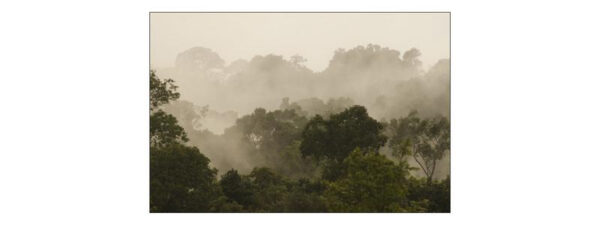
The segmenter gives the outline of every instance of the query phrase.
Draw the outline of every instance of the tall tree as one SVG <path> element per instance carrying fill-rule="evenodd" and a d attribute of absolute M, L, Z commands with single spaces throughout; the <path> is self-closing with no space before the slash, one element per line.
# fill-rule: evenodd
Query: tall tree
<path fill-rule="evenodd" d="M 210 160 L 201 153 L 197 148 L 184 145 L 187 140 L 185 132 L 177 123 L 175 117 L 163 111 L 158 107 L 180 97 L 172 80 L 160 80 L 153 71 L 150 71 L 150 159 L 150 211 L 155 212 L 182 212 L 209 211 L 211 202 L 219 197 L 221 192 L 216 184 L 216 170 L 209 167 Z"/>
<path fill-rule="evenodd" d="M 443 158 L 445 152 L 450 151 L 450 123 L 446 117 L 438 116 L 427 119 L 423 119 L 419 118 L 416 111 L 412 111 L 407 117 L 390 121 L 390 127 L 392 134 L 390 141 L 390 147 L 392 148 L 394 155 L 402 159 L 408 157 L 412 157 L 426 175 L 428 184 L 432 181 L 438 161 Z"/>
<path fill-rule="evenodd" d="M 177 100 L 180 95 L 177 91 L 177 87 L 171 79 L 162 80 L 157 76 L 153 70 L 150 70 L 150 113 L 151 111 L 150 120 L 150 145 L 156 147 L 169 145 L 167 144 L 176 142 L 181 143 L 189 141 L 183 128 L 177 124 L 177 119 L 173 116 L 164 112 L 159 106 L 169 103 L 170 101 Z"/>

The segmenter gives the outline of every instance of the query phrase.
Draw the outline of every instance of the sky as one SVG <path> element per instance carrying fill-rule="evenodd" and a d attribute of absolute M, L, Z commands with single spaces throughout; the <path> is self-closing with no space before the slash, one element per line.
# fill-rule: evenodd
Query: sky
<path fill-rule="evenodd" d="M 150 52 L 152 69 L 159 68 L 173 67 L 177 54 L 193 47 L 204 47 L 216 51 L 227 64 L 238 59 L 250 60 L 253 56 L 270 54 L 281 55 L 286 58 L 298 54 L 307 59 L 305 65 L 316 72 L 321 71 L 326 68 L 336 49 L 350 49 L 359 45 L 376 44 L 403 52 L 413 47 L 419 49 L 422 54 L 421 59 L 426 69 L 442 58 L 449 58 L 450 50 L 450 13 L 445 13 L 150 13 Z"/>

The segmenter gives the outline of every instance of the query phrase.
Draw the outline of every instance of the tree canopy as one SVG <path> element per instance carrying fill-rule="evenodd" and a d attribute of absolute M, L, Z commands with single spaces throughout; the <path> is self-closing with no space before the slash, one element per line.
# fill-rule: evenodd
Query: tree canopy
<path fill-rule="evenodd" d="M 304 156 L 313 156 L 317 158 L 324 158 L 340 162 L 349 155 L 351 151 L 358 147 L 365 151 L 376 151 L 386 143 L 387 137 L 382 134 L 383 125 L 369 116 L 366 109 L 362 106 L 353 106 L 340 113 L 331 115 L 329 119 L 325 119 L 319 115 L 310 120 L 302 133 L 302 142 L 300 149 Z"/>
<path fill-rule="evenodd" d="M 333 211 L 344 212 L 402 212 L 408 205 L 406 198 L 406 176 L 408 172 L 408 168 L 404 165 L 396 165 L 384 156 L 374 152 L 369 152 L 365 153 L 357 147 L 342 163 L 342 174 L 339 179 L 331 183 L 325 193 L 329 206 Z"/>
<path fill-rule="evenodd" d="M 160 105 L 162 105 L 174 100 L 178 99 L 180 95 L 177 91 L 177 87 L 172 79 L 161 80 L 156 76 L 155 71 L 151 70 L 150 73 L 150 109 L 152 110 L 156 109 Z"/>
<path fill-rule="evenodd" d="M 257 108 L 251 113 L 240 118 L 222 134 L 197 129 L 197 120 L 207 113 L 208 105 L 198 113 L 198 107 L 183 101 L 174 102 L 180 97 L 173 80 L 161 80 L 151 70 L 150 146 L 150 212 L 449 212 L 450 202 L 449 176 L 445 180 L 433 179 L 437 163 L 449 149 L 449 121 L 443 116 L 421 117 L 415 112 L 406 117 L 385 122 L 380 122 L 371 117 L 364 106 L 357 105 L 351 106 L 353 100 L 346 98 L 330 99 L 327 103 L 315 98 L 290 103 L 288 99 L 284 99 L 279 110 L 268 111 L 263 108 Z M 221 174 L 212 165 L 211 158 L 218 165 L 224 166 L 221 158 L 215 156 L 217 150 L 221 156 L 235 157 L 241 160 L 238 165 L 250 161 L 255 162 L 239 170 L 232 164 L 224 164 L 230 168 Z M 425 178 L 410 175 L 409 159 L 413 159 L 426 174 Z M 395 158 L 393 162 L 381 149 L 391 149 Z M 203 149 L 211 150 L 210 159 L 202 153 Z M 180 126 L 178 119 L 184 122 L 184 127 Z"/>
<path fill-rule="evenodd" d="M 151 149 L 150 154 L 150 174 L 151 190 L 150 203 L 151 211 L 164 212 L 182 212 L 205 211 L 209 209 L 209 202 L 218 191 L 216 184 L 216 170 L 209 167 L 210 160 L 202 154 L 194 147 L 190 147 L 175 143 L 158 149 Z"/>
<path fill-rule="evenodd" d="M 198 148 L 184 145 L 188 140 L 184 129 L 178 125 L 175 117 L 162 111 L 158 107 L 178 98 L 180 94 L 175 91 L 176 87 L 171 80 L 162 81 L 150 70 L 150 101 L 151 105 L 150 126 L 150 210 L 154 212 L 183 212 L 206 211 L 212 206 L 208 203 L 214 200 L 216 195 L 220 190 L 216 184 L 216 169 L 209 167 L 210 160 L 200 152 Z"/>

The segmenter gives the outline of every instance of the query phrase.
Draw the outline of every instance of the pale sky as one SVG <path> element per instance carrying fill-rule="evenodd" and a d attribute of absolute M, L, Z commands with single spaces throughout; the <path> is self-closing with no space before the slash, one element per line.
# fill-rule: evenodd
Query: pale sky
<path fill-rule="evenodd" d="M 281 55 L 287 58 L 298 53 L 307 59 L 305 65 L 317 72 L 326 68 L 336 49 L 341 48 L 347 49 L 371 43 L 398 50 L 402 53 L 413 47 L 418 48 L 422 54 L 421 58 L 426 69 L 442 58 L 449 58 L 450 43 L 449 38 L 450 32 L 449 13 L 151 13 L 151 68 L 172 67 L 178 53 L 197 46 L 211 49 L 220 55 L 227 64 L 238 59 L 250 60 L 253 56 L 271 54 Z"/>

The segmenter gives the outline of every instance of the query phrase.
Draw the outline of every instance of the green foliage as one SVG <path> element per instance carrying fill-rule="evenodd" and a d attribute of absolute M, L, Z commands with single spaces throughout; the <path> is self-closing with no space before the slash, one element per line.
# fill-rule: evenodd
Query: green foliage
<path fill-rule="evenodd" d="M 279 110 L 267 113 L 265 109 L 257 108 L 252 115 L 242 117 L 236 122 L 236 126 L 240 128 L 248 142 L 254 144 L 256 148 L 265 150 L 270 149 L 274 149 L 278 150 L 290 144 L 299 138 L 301 130 L 306 121 L 305 117 L 300 117 L 292 110 Z"/>
<path fill-rule="evenodd" d="M 327 120 L 318 115 L 309 121 L 302 133 L 302 142 L 300 148 L 303 156 L 315 156 L 317 159 L 324 158 L 335 161 L 340 162 L 356 148 L 360 148 L 366 151 L 372 151 L 377 152 L 379 147 L 383 146 L 387 139 L 381 132 L 384 126 L 369 116 L 366 109 L 362 106 L 353 106 L 338 114 L 334 114 Z"/>
<path fill-rule="evenodd" d="M 216 170 L 209 167 L 210 160 L 202 154 L 197 148 L 183 145 L 188 140 L 183 128 L 178 125 L 175 117 L 155 108 L 179 97 L 179 93 L 175 92 L 176 87 L 172 84 L 173 80 L 160 81 L 152 70 L 150 76 L 150 99 L 151 105 L 150 126 L 150 208 L 151 212 L 190 212 L 207 211 L 219 209 L 228 210 L 235 210 L 236 205 L 226 205 L 219 203 L 221 191 L 216 183 Z"/>
<path fill-rule="evenodd" d="M 277 171 L 284 176 L 291 178 L 308 178 L 315 177 L 318 173 L 319 168 L 318 162 L 309 157 L 302 157 L 300 150 L 300 141 L 296 140 L 282 150 L 280 154 L 281 156 L 279 165 Z"/>
<path fill-rule="evenodd" d="M 282 212 L 284 208 L 282 199 L 283 200 L 287 192 L 287 187 L 286 183 L 281 176 L 275 173 L 269 168 L 261 167 L 263 168 L 256 168 L 250 173 L 249 177 L 252 181 L 254 186 L 255 204 L 253 207 L 254 210 L 273 212 Z"/>
<path fill-rule="evenodd" d="M 150 105 L 151 109 L 150 122 L 150 143 L 151 147 L 162 147 L 174 143 L 182 143 L 188 141 L 184 129 L 177 124 L 177 119 L 173 116 L 157 108 L 159 105 L 170 103 L 168 102 L 179 98 L 179 93 L 176 92 L 177 87 L 173 83 L 174 81 L 169 79 L 162 81 L 158 78 L 154 71 L 150 70 Z"/>
<path fill-rule="evenodd" d="M 413 158 L 425 174 L 429 183 L 431 182 L 438 162 L 450 148 L 450 125 L 447 118 L 440 116 L 427 119 L 422 119 L 417 116 L 417 112 L 413 111 L 406 117 L 399 120 L 394 119 L 390 122 L 391 136 L 389 144 L 393 151 L 394 155 L 403 160 L 410 155 Z"/>
<path fill-rule="evenodd" d="M 248 177 L 243 177 L 238 174 L 237 170 L 232 169 L 222 176 L 219 182 L 222 189 L 224 195 L 229 199 L 238 203 L 242 205 L 250 205 L 254 203 L 253 188 L 252 183 Z"/>
<path fill-rule="evenodd" d="M 180 95 L 177 91 L 177 87 L 172 79 L 160 80 L 153 70 L 150 70 L 150 109 L 152 110 L 156 109 L 159 105 L 165 104 L 171 101 L 178 99 Z"/>
<path fill-rule="evenodd" d="M 173 115 L 167 114 L 162 110 L 158 110 L 150 115 L 150 140 L 151 146 L 160 147 L 165 146 L 172 143 L 183 143 L 188 141 L 187 136 L 183 128 L 178 125 L 177 120 Z"/>
<path fill-rule="evenodd" d="M 427 184 L 425 179 L 409 178 L 406 164 L 395 164 L 383 156 L 377 153 L 355 150 L 343 162 L 342 177 L 334 182 L 328 182 L 320 179 L 312 180 L 304 178 L 296 180 L 290 180 L 279 175 L 269 168 L 255 168 L 249 175 L 240 175 L 234 170 L 229 171 L 218 181 L 225 196 L 210 201 L 210 211 L 227 212 L 449 212 L 449 179 L 431 184 Z"/>
<path fill-rule="evenodd" d="M 388 140 L 382 133 L 384 126 L 369 116 L 364 106 L 356 106 L 340 111 L 348 101 L 341 99 L 327 102 L 326 118 L 316 114 L 309 122 L 305 117 L 308 113 L 294 103 L 281 106 L 282 110 L 268 112 L 260 107 L 253 114 L 242 117 L 222 135 L 218 136 L 208 132 L 195 131 L 190 123 L 199 117 L 194 111 L 193 104 L 184 103 L 174 104 L 171 110 L 184 120 L 195 139 L 192 144 L 199 146 L 211 146 L 210 140 L 218 139 L 217 144 L 225 149 L 239 147 L 249 155 L 261 159 L 265 167 L 256 167 L 249 174 L 241 175 L 234 169 L 227 171 L 217 182 L 217 170 L 209 166 L 210 160 L 195 147 L 186 145 L 187 135 L 174 116 L 163 111 L 162 105 L 179 98 L 172 80 L 160 80 L 151 70 L 150 161 L 150 212 L 449 212 L 449 178 L 441 182 L 431 181 L 432 171 L 425 180 L 409 177 L 405 156 L 414 156 L 427 168 L 435 169 L 435 164 L 449 147 L 449 124 L 446 118 L 419 119 L 414 113 L 400 120 L 392 120 L 389 127 L 391 132 L 390 146 L 401 160 L 396 164 L 377 152 Z M 262 60 L 278 60 L 271 57 Z M 323 171 L 320 178 L 317 171 Z"/>
<path fill-rule="evenodd" d="M 150 153 L 150 207 L 152 212 L 184 212 L 207 211 L 211 208 L 208 203 L 214 199 L 216 194 L 220 193 L 216 181 L 216 169 L 211 169 L 208 165 L 210 160 L 200 153 L 197 148 L 174 143 L 160 148 L 151 148 Z"/>
<path fill-rule="evenodd" d="M 262 167 L 254 169 L 249 175 L 239 175 L 236 170 L 231 170 L 224 174 L 219 182 L 225 196 L 225 200 L 213 201 L 213 204 L 217 204 L 220 209 L 229 212 L 235 211 L 252 212 L 323 212 L 327 211 L 322 195 L 325 188 L 325 184 L 319 181 L 313 181 L 303 178 L 296 181 L 291 181 L 277 174 L 272 169 Z M 241 208 L 236 207 L 238 204 Z"/>
<path fill-rule="evenodd" d="M 324 183 L 320 181 L 312 181 L 305 179 L 301 179 L 295 182 L 290 183 L 291 188 L 290 188 L 284 200 L 284 211 L 289 212 L 327 212 L 328 210 L 326 206 L 325 200 L 322 194 L 326 187 Z"/>
<path fill-rule="evenodd" d="M 263 166 L 268 166 L 272 168 L 277 172 L 284 175 L 292 177 L 311 176 L 314 172 L 316 166 L 314 162 L 307 158 L 302 158 L 299 149 L 299 144 L 302 130 L 307 122 L 306 118 L 297 114 L 294 110 L 279 110 L 268 112 L 264 109 L 258 107 L 253 114 L 245 116 L 237 120 L 235 126 L 226 130 L 225 134 L 230 140 L 239 138 L 243 148 L 257 158 L 255 161 L 261 161 Z"/>
<path fill-rule="evenodd" d="M 355 148 L 359 148 L 366 152 L 377 152 L 386 143 L 387 137 L 382 134 L 383 129 L 383 125 L 368 115 L 366 109 L 361 106 L 353 106 L 340 113 L 331 115 L 329 119 L 325 119 L 319 115 L 312 118 L 308 123 L 302 133 L 302 142 L 300 146 L 300 151 L 304 157 L 310 156 L 318 159 L 323 159 L 324 165 L 322 177 L 328 180 L 336 180 L 340 175 L 341 163 Z"/>
<path fill-rule="evenodd" d="M 329 210 L 337 212 L 396 212 L 403 211 L 404 207 L 408 206 L 406 195 L 407 191 L 406 187 L 407 183 L 405 177 L 408 173 L 408 168 L 402 164 L 398 166 L 384 156 L 374 152 L 369 152 L 365 153 L 357 148 L 343 161 L 342 166 L 343 171 L 341 177 L 337 180 L 329 184 L 328 188 L 325 193 Z"/>
<path fill-rule="evenodd" d="M 229 200 L 227 197 L 223 196 L 219 196 L 217 199 L 212 201 L 210 205 L 211 205 L 209 211 L 212 212 L 244 212 L 244 210 L 243 205 L 237 203 L 237 202 Z"/>
<path fill-rule="evenodd" d="M 409 178 L 408 197 L 412 202 L 418 202 L 425 203 L 423 207 L 427 208 L 427 212 L 450 212 L 450 178 L 448 177 L 443 180 L 439 181 L 434 181 L 431 183 L 427 183 L 425 179 Z"/>

